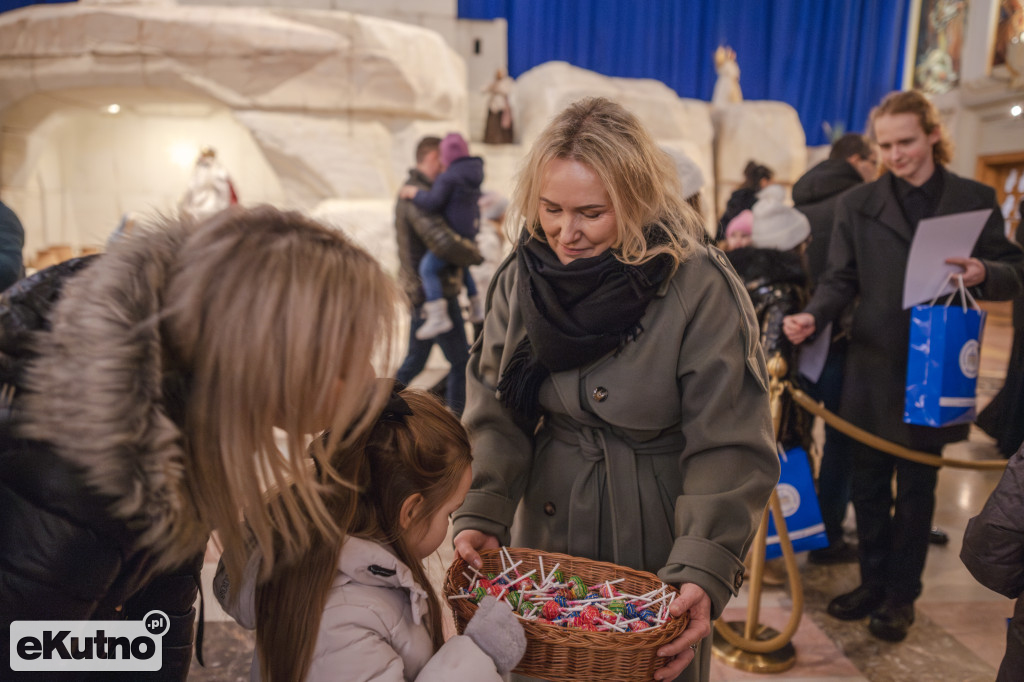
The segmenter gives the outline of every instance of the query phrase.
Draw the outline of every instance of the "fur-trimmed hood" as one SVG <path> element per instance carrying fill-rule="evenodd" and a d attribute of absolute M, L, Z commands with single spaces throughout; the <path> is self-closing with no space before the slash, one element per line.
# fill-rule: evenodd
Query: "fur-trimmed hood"
<path fill-rule="evenodd" d="M 781 251 L 774 249 L 750 247 L 744 247 L 726 252 L 727 257 L 748 288 L 777 284 L 793 284 L 805 287 L 807 278 L 802 265 L 800 255 L 793 251 Z"/>
<path fill-rule="evenodd" d="M 168 404 L 166 385 L 181 383 L 175 369 L 167 367 L 160 322 L 162 291 L 191 228 L 189 223 L 167 220 L 163 224 L 144 229 L 114 243 L 109 252 L 67 280 L 47 319 L 51 328 L 34 334 L 31 350 L 38 355 L 26 365 L 14 417 L 17 436 L 49 444 L 57 455 L 78 468 L 89 491 L 114 499 L 108 512 L 138 534 L 137 548 L 153 552 L 156 569 L 172 567 L 201 550 L 209 534 L 189 496 L 185 476 L 186 458 L 183 433 L 168 412 L 181 413 L 181 405 Z"/>

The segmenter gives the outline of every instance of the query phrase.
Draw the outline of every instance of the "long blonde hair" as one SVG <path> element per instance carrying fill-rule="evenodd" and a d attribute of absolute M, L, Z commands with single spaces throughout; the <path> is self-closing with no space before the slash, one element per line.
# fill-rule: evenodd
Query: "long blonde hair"
<path fill-rule="evenodd" d="M 633 265 L 644 263 L 660 253 L 668 253 L 678 265 L 687 258 L 695 242 L 699 243 L 705 233 L 701 216 L 685 201 L 673 162 L 657 145 L 637 118 L 620 104 L 604 98 L 588 97 L 573 103 L 554 118 L 535 141 L 518 176 L 509 207 L 508 227 L 512 231 L 525 225 L 535 239 L 546 240 L 539 221 L 540 188 L 548 163 L 555 159 L 573 160 L 587 165 L 598 175 L 608 193 L 616 215 L 619 235 L 611 248 L 620 261 Z M 515 244 L 519 235 L 510 234 Z"/>
<path fill-rule="evenodd" d="M 420 561 L 406 541 L 453 494 L 471 460 L 469 438 L 459 420 L 434 397 L 422 391 L 406 389 L 400 393 L 412 414 L 380 419 L 357 440 L 339 446 L 330 460 L 344 479 L 357 484 L 357 490 L 347 485 L 329 482 L 322 501 L 349 535 L 370 539 L 391 547 L 428 596 L 428 628 L 436 651 L 443 642 L 441 605 Z M 257 630 L 256 643 L 262 678 L 265 682 L 305 679 L 311 664 L 323 610 L 343 549 L 344 537 L 322 537 L 318 528 L 310 525 L 308 532 L 316 538 L 308 553 L 298 561 L 279 561 L 269 580 L 258 587 L 256 597 Z M 403 531 L 399 517 L 404 501 L 415 493 L 424 497 L 410 531 Z"/>
<path fill-rule="evenodd" d="M 218 533 L 228 574 L 239 580 L 248 553 L 240 519 L 243 511 L 265 558 L 262 575 L 270 574 L 275 556 L 289 558 L 303 553 L 313 541 L 312 528 L 328 538 L 339 534 L 335 520 L 321 499 L 306 454 L 309 437 L 329 426 L 335 435 L 325 448 L 335 448 L 342 433 L 352 439 L 371 422 L 372 408 L 382 405 L 387 393 L 376 389 L 371 363 L 379 343 L 388 348 L 401 293 L 370 255 L 341 235 L 297 213 L 264 208 L 224 210 L 187 237 L 166 284 L 161 328 L 172 365 L 183 367 L 188 375 L 187 403 L 184 417 L 186 486 L 201 519 Z M 313 447 L 313 457 L 334 477 L 323 447 Z M 281 490 L 269 506 L 264 502 L 267 488 Z M 285 451 L 277 446 L 275 427 L 284 431 Z M 281 539 L 276 554 L 273 548 L 275 534 Z"/>

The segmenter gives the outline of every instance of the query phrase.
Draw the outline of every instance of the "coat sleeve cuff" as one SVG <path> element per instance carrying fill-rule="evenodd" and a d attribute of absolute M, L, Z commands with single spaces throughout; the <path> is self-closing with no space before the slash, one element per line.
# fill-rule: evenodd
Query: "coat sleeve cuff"
<path fill-rule="evenodd" d="M 704 538 L 685 536 L 676 539 L 666 564 L 658 573 L 658 577 L 664 582 L 675 585 L 686 582 L 691 582 L 701 587 L 708 595 L 711 601 L 712 619 L 718 618 L 731 597 L 737 594 L 742 584 L 744 568 L 743 563 L 730 551 Z"/>
<path fill-rule="evenodd" d="M 463 504 L 453 516 L 453 536 L 464 530 L 476 530 L 495 536 L 504 546 L 510 543 L 510 528 L 515 515 L 516 503 L 508 498 L 488 491 L 477 490 L 469 492 Z"/>

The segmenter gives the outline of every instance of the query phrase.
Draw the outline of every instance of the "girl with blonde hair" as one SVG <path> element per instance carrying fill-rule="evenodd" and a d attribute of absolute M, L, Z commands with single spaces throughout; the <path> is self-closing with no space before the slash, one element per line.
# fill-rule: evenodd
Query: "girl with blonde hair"
<path fill-rule="evenodd" d="M 41 272 L 7 291 L 0 303 L 0 375 L 8 405 L 0 413 L 0 522 L 5 537 L 20 538 L 0 548 L 0 611 L 5 631 L 14 620 L 134 620 L 157 608 L 170 616 L 171 628 L 163 637 L 162 679 L 184 679 L 189 668 L 198 574 L 210 532 L 215 529 L 229 573 L 240 576 L 248 551 L 240 520 L 245 511 L 256 543 L 270 556 L 273 538 L 283 538 L 276 556 L 291 559 L 309 548 L 315 534 L 336 538 L 339 526 L 322 501 L 305 452 L 310 435 L 327 428 L 351 440 L 372 421 L 365 407 L 382 405 L 387 393 L 375 389 L 373 363 L 376 348 L 388 346 L 400 293 L 372 258 L 346 238 L 298 214 L 264 208 L 231 208 L 203 222 L 167 219 L 117 240 L 105 255 L 70 261 Z M 325 455 L 344 440 L 337 435 L 312 452 L 328 480 L 339 478 Z M 268 507 L 264 500 L 266 488 L 283 490 Z"/>
<path fill-rule="evenodd" d="M 468 437 L 458 419 L 438 399 L 423 391 L 404 389 L 394 393 L 373 426 L 360 437 L 338 448 L 330 460 L 342 478 L 326 483 L 322 501 L 339 523 L 344 523 L 345 536 L 325 536 L 312 524 L 307 531 L 317 539 L 299 561 L 278 561 L 268 582 L 256 584 L 257 567 L 264 560 L 260 552 L 252 552 L 243 582 L 235 584 L 220 570 L 213 584 L 221 603 L 244 626 L 256 629 L 256 651 L 251 678 L 268 682 L 337 680 L 340 675 L 350 682 L 369 680 L 443 680 L 447 682 L 498 680 L 514 666 L 525 651 L 525 635 L 510 607 L 490 597 L 483 602 L 462 635 L 444 642 L 441 604 L 421 562 L 436 551 L 447 535 L 449 515 L 461 504 L 470 485 L 471 461 Z"/>
<path fill-rule="evenodd" d="M 512 198 L 511 225 L 522 227 L 515 251 L 492 280 L 488 313 L 467 370 L 467 406 L 464 416 L 473 447 L 473 486 L 454 520 L 456 552 L 478 566 L 480 549 L 508 543 L 606 561 L 653 572 L 681 589 L 670 608 L 674 616 L 689 615 L 689 624 L 677 640 L 661 648 L 667 664 L 656 672 L 657 679 L 707 680 L 711 658 L 710 625 L 742 583 L 743 560 L 779 472 L 770 421 L 766 373 L 755 316 L 745 289 L 721 252 L 705 244 L 701 218 L 682 196 L 674 166 L 633 114 L 608 99 L 588 98 L 571 105 L 551 122 L 532 147 Z"/>

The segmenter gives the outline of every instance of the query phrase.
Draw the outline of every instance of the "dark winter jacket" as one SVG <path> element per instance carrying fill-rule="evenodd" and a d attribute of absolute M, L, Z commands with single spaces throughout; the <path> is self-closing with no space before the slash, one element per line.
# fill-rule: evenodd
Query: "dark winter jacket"
<path fill-rule="evenodd" d="M 960 556 L 964 564 L 979 583 L 1011 599 L 1017 599 L 1013 616 L 1008 629 L 1006 650 L 996 682 L 1016 681 L 1024 668 L 1024 446 L 1010 460 L 997 486 L 978 515 L 968 521 Z"/>
<path fill-rule="evenodd" d="M 797 352 L 781 330 L 784 316 L 799 312 L 807 301 L 807 277 L 804 271 L 802 257 L 795 251 L 787 251 L 750 247 L 745 247 L 725 252 L 738 275 L 742 278 L 753 305 L 760 328 L 760 339 L 766 359 L 770 359 L 777 353 L 786 361 L 789 377 L 795 376 L 797 371 Z M 810 430 L 803 413 L 798 410 L 786 409 L 781 422 L 778 440 L 788 446 L 798 443 L 809 446 Z"/>
<path fill-rule="evenodd" d="M 15 674 L 9 670 L 9 625 L 18 620 L 138 620 L 154 609 L 170 616 L 170 629 L 162 638 L 162 670 L 150 675 L 131 673 L 132 679 L 185 680 L 191 660 L 196 597 L 208 532 L 186 499 L 182 434 L 178 426 L 184 408 L 184 379 L 168 363 L 159 332 L 157 291 L 183 239 L 171 229 L 144 257 L 140 247 L 111 254 L 67 261 L 19 282 L 0 297 L 0 382 L 15 390 L 11 409 L 0 410 L 0 650 L 3 657 L 0 678 L 50 680 L 102 678 L 104 674 Z"/>
<path fill-rule="evenodd" d="M 728 258 L 739 275 L 743 280 L 751 299 L 761 328 L 761 342 L 766 358 L 770 358 L 777 350 L 786 356 L 792 353 L 792 346 L 781 331 L 783 317 L 801 310 L 807 299 L 807 277 L 804 272 L 801 257 L 794 251 L 781 252 L 777 250 L 751 247 L 746 247 L 726 252 Z"/>
<path fill-rule="evenodd" d="M 17 215 L 0 200 L 0 292 L 10 286 L 24 275 L 23 250 L 25 237 L 23 227 Z"/>
<path fill-rule="evenodd" d="M 812 283 L 816 283 L 821 277 L 826 267 L 832 229 L 835 221 L 836 205 L 840 195 L 851 188 L 863 183 L 863 178 L 850 163 L 842 159 L 829 159 L 818 164 L 801 176 L 793 186 L 792 194 L 795 207 L 807 217 L 811 227 L 811 240 L 807 249 L 809 275 Z"/>
<path fill-rule="evenodd" d="M 400 264 L 400 279 L 412 305 L 417 307 L 423 304 L 424 295 L 418 271 L 419 262 L 429 249 L 449 264 L 441 273 L 442 293 L 447 298 L 457 296 L 463 285 L 462 268 L 481 263 L 483 259 L 474 241 L 460 235 L 451 229 L 440 214 L 427 212 L 417 207 L 411 200 L 398 199 L 395 212 L 395 224 Z M 422 173 L 413 167 L 405 183 L 427 190 L 431 189 L 431 181 Z"/>
<path fill-rule="evenodd" d="M 479 157 L 463 157 L 453 161 L 446 170 L 439 175 L 429 189 L 418 191 L 413 200 L 417 207 L 432 213 L 441 213 L 450 227 L 463 237 L 474 238 L 478 232 L 480 215 L 478 204 L 481 194 L 481 185 L 484 177 L 483 160 Z"/>
<path fill-rule="evenodd" d="M 913 449 L 938 452 L 944 444 L 967 438 L 969 424 L 938 428 L 905 424 L 903 420 L 910 311 L 902 308 L 902 295 L 908 258 L 914 230 L 906 220 L 895 193 L 892 174 L 887 173 L 877 180 L 851 189 L 838 202 L 828 266 L 805 311 L 812 314 L 819 330 L 839 315 L 858 295 L 859 301 L 854 316 L 845 368 L 839 415 L 873 434 Z M 986 280 L 974 290 L 978 297 L 994 300 L 1007 300 L 1024 293 L 1024 252 L 1004 236 L 1002 217 L 992 188 L 956 175 L 939 166 L 944 189 L 935 215 L 983 209 L 993 210 L 975 245 L 971 255 L 981 260 L 987 271 Z"/>

